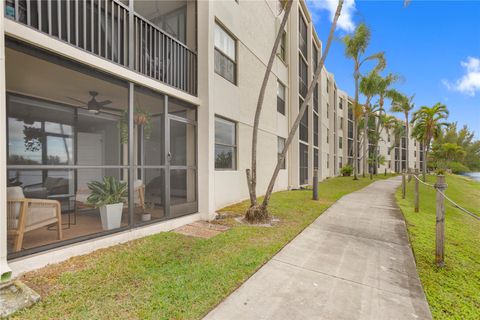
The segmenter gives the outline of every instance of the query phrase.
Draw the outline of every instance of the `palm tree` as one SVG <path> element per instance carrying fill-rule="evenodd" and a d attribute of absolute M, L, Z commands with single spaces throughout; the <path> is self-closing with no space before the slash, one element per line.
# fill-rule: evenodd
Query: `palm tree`
<path fill-rule="evenodd" d="M 371 105 L 371 101 L 378 91 L 378 85 L 380 77 L 376 71 L 372 71 L 366 75 L 368 76 L 362 76 L 360 81 L 359 88 L 360 92 L 364 95 L 366 99 L 363 110 L 364 115 L 363 126 L 363 135 L 364 139 L 363 148 L 363 177 L 367 173 L 370 161 L 365 161 L 365 159 L 368 159 L 368 148 L 369 136 L 368 132 L 370 128 L 369 123 L 369 117 L 373 110 Z"/>
<path fill-rule="evenodd" d="M 431 146 L 432 140 L 437 138 L 440 134 L 443 126 L 449 126 L 445 121 L 448 117 L 449 113 L 446 105 L 439 102 L 431 107 L 423 106 L 413 114 L 412 122 L 413 126 L 413 130 L 412 134 L 418 141 L 422 141 L 424 153 L 423 166 L 423 180 L 426 181 L 426 172 L 428 155 Z"/>
<path fill-rule="evenodd" d="M 358 168 L 357 164 L 358 154 L 358 148 L 357 144 L 358 138 L 358 122 L 362 114 L 362 109 L 359 104 L 359 91 L 360 69 L 365 62 L 369 61 L 376 60 L 377 64 L 374 69 L 376 71 L 382 71 L 385 67 L 385 62 L 384 53 L 381 52 L 368 56 L 364 58 L 363 56 L 367 48 L 370 41 L 370 31 L 366 25 L 362 23 L 357 27 L 352 35 L 347 35 L 342 38 L 345 48 L 345 55 L 354 60 L 354 71 L 353 75 L 355 83 L 355 93 L 353 110 L 354 120 L 354 158 L 353 162 L 354 172 L 354 179 L 358 180 Z M 364 142 L 366 144 L 366 137 Z"/>
<path fill-rule="evenodd" d="M 413 104 L 414 95 L 408 97 L 394 90 L 390 91 L 390 97 L 392 97 L 392 101 L 391 112 L 400 112 L 404 114 L 405 120 L 405 126 L 406 148 L 406 170 L 410 170 L 409 163 L 409 137 L 410 139 L 409 130 L 409 115 L 410 111 L 414 109 L 414 102 Z"/>
<path fill-rule="evenodd" d="M 376 134 L 379 138 L 384 127 L 385 121 L 389 118 L 383 119 L 385 115 L 386 116 L 384 107 L 384 103 L 386 98 L 391 98 L 393 91 L 394 90 L 389 87 L 399 79 L 399 78 L 396 74 L 389 73 L 385 77 L 381 77 L 377 87 L 377 94 L 379 98 L 378 101 L 378 115 L 379 121 L 376 122 Z M 374 149 L 375 154 L 378 153 L 378 142 L 380 141 L 376 139 Z M 378 162 L 375 167 L 378 168 Z"/>
<path fill-rule="evenodd" d="M 329 33 L 329 34 L 325 49 L 319 63 L 316 68 L 312 81 L 309 86 L 304 100 L 301 105 L 299 112 L 290 130 L 283 149 L 278 158 L 277 163 L 267 188 L 260 210 L 267 211 L 268 206 L 275 182 L 281 169 L 288 149 L 293 139 L 302 118 L 312 97 L 315 88 L 323 67 L 330 48 L 337 22 L 341 12 L 343 4 L 343 0 L 339 0 L 337 7 Z"/>
<path fill-rule="evenodd" d="M 394 118 L 392 129 L 394 136 L 394 146 L 398 145 L 398 147 L 399 163 L 397 172 L 402 172 L 403 170 L 403 138 L 405 135 L 405 124 L 400 120 L 396 118 Z"/>
<path fill-rule="evenodd" d="M 256 162 L 257 157 L 258 135 L 259 123 L 266 89 L 272 68 L 285 27 L 293 4 L 293 0 L 286 0 L 282 2 L 284 10 L 284 14 L 276 36 L 276 38 L 272 49 L 264 76 L 258 99 L 254 120 L 252 137 L 251 170 L 247 169 L 246 171 L 250 200 L 250 207 L 252 210 L 247 210 L 246 219 L 250 221 L 269 220 L 268 213 L 266 210 L 256 210 L 257 203 L 256 188 L 257 177 Z M 265 218 L 257 215 L 268 214 Z"/>

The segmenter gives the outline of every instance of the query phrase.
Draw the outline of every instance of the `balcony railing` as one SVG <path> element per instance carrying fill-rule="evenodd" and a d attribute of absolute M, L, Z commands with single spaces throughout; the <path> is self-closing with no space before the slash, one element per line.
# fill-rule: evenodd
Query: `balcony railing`
<path fill-rule="evenodd" d="M 193 95 L 197 95 L 197 58 L 196 53 L 174 38 L 118 1 L 114 0 L 48 0 L 15 0 L 7 3 L 5 13 L 6 17 L 11 19 L 115 63 L 134 70 L 142 74 Z"/>

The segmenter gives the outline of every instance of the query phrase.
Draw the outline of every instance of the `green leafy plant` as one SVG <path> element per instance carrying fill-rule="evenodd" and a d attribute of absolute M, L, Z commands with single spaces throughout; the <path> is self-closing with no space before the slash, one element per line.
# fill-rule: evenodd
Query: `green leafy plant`
<path fill-rule="evenodd" d="M 351 176 L 351 175 L 353 172 L 353 167 L 351 165 L 347 164 L 348 165 L 343 166 L 340 171 L 343 176 Z"/>
<path fill-rule="evenodd" d="M 152 129 L 152 121 L 151 123 L 152 115 L 148 112 L 139 107 L 134 107 L 134 123 L 138 125 L 142 125 L 144 130 L 144 138 L 149 139 L 151 135 Z M 128 137 L 129 133 L 128 131 L 129 127 L 129 123 L 128 110 L 125 110 L 122 114 L 122 116 L 118 124 L 118 127 L 120 131 L 121 143 L 124 144 L 128 143 Z"/>
<path fill-rule="evenodd" d="M 114 177 L 110 176 L 106 176 L 102 181 L 95 181 L 88 183 L 88 187 L 91 191 L 91 193 L 87 199 L 87 203 L 97 208 L 106 205 L 120 203 L 124 203 L 127 196 L 127 183 L 121 182 Z"/>

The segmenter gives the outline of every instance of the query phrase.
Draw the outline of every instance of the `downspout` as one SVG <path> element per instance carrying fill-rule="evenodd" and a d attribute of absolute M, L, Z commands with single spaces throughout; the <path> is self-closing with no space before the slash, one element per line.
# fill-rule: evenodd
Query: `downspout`
<path fill-rule="evenodd" d="M 2 282 L 10 279 L 12 272 L 8 265 L 7 260 L 7 200 L 6 193 L 7 189 L 6 162 L 6 153 L 7 147 L 6 134 L 6 96 L 5 73 L 5 46 L 4 17 L 4 1 L 0 1 L 0 132 L 4 138 L 0 138 L 0 282 Z"/>

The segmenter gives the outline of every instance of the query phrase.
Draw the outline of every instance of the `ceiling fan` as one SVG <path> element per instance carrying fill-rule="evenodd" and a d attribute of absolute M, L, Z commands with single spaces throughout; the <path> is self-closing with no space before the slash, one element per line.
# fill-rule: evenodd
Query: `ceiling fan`
<path fill-rule="evenodd" d="M 102 108 L 112 103 L 112 101 L 110 100 L 105 100 L 100 102 L 96 100 L 96 96 L 98 95 L 98 92 L 94 91 L 89 91 L 91 98 L 88 102 L 86 102 L 70 97 L 66 97 L 74 101 L 81 103 L 86 106 L 88 111 L 94 114 L 98 114 Z"/>

